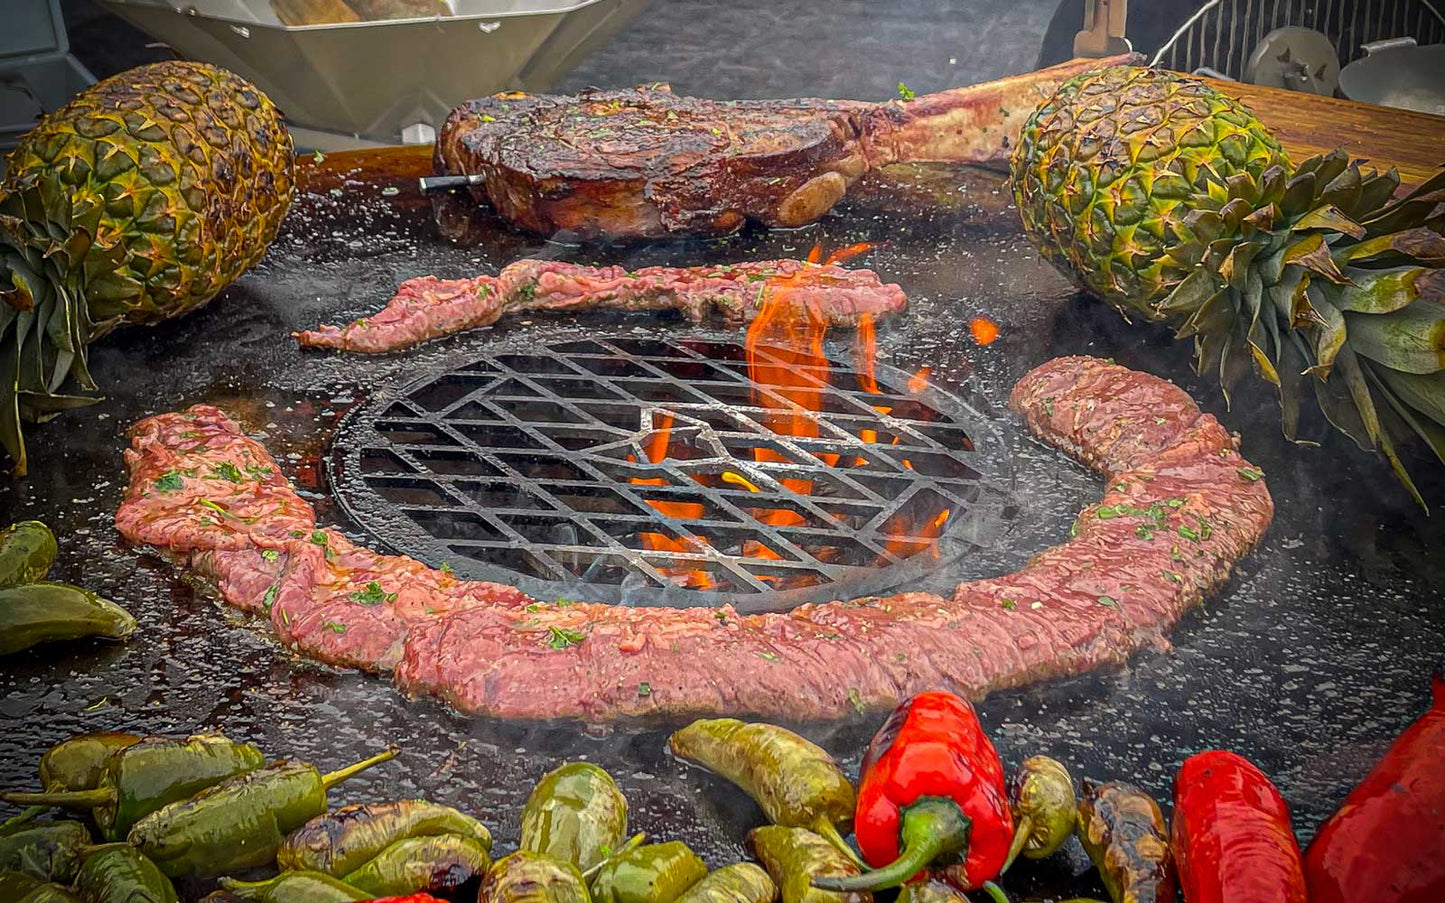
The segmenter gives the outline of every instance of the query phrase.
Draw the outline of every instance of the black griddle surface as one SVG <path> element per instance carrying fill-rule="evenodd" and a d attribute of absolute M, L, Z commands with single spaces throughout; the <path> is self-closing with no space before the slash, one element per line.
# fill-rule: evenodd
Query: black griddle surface
<path fill-rule="evenodd" d="M 127 646 L 50 646 L 0 663 L 0 786 L 31 786 L 41 751 L 73 732 L 108 729 L 163 733 L 215 729 L 256 741 L 268 752 L 336 766 L 394 741 L 403 755 L 333 793 L 334 804 L 421 795 L 467 808 L 495 829 L 502 850 L 517 841 L 517 812 L 535 778 L 564 759 L 586 757 L 612 770 L 632 802 L 634 829 L 692 844 L 713 866 L 742 857 L 745 831 L 761 817 L 749 801 L 716 781 L 689 774 L 663 753 L 666 725 L 513 724 L 463 717 L 430 700 L 407 701 L 385 679 L 315 665 L 277 646 L 263 628 L 222 607 L 156 554 L 121 544 L 112 522 L 124 486 L 123 431 L 142 417 L 204 401 L 221 406 L 257 434 L 328 522 L 339 522 L 318 467 L 339 416 L 370 391 L 482 351 L 592 333 L 678 336 L 687 325 L 653 316 L 526 317 L 384 358 L 299 352 L 287 334 L 323 322 L 340 322 L 378 309 L 401 279 L 419 275 L 462 276 L 532 254 L 586 262 L 688 265 L 805 254 L 815 241 L 829 250 L 867 239 L 882 245 L 859 262 L 902 284 L 914 302 L 907 316 L 879 330 L 882 359 L 909 372 L 926 363 L 943 387 L 967 387 L 1001 409 L 1016 378 L 1056 354 L 1091 353 L 1175 380 L 1243 436 L 1243 453 L 1266 471 L 1279 513 L 1262 546 L 1225 589 L 1128 668 L 991 697 L 980 710 L 1007 763 L 1039 751 L 1059 757 L 1079 776 L 1134 780 L 1165 799 L 1180 760 L 1210 746 L 1235 749 L 1265 768 L 1291 803 L 1301 838 L 1307 838 L 1402 728 L 1426 707 L 1428 674 L 1445 647 L 1441 518 L 1426 519 L 1377 462 L 1332 435 L 1320 449 L 1292 447 L 1280 437 L 1273 402 L 1264 390 L 1245 393 L 1226 414 L 1210 381 L 1191 376 L 1188 348 L 1158 329 L 1126 326 L 1115 313 L 1081 298 L 1037 256 L 1016 228 L 998 176 L 933 173 L 929 190 L 951 206 L 926 214 L 872 194 L 797 232 L 751 232 L 722 242 L 588 249 L 549 244 L 499 229 L 485 218 L 469 223 L 483 244 L 455 244 L 440 237 L 429 204 L 408 188 L 390 198 L 359 171 L 335 193 L 321 188 L 301 196 L 269 258 L 207 308 L 180 321 L 111 336 L 94 347 L 91 364 L 108 400 L 28 431 L 34 461 L 29 479 L 0 487 L 0 520 L 43 519 L 62 537 L 56 578 L 82 583 L 130 607 L 142 626 Z M 1027 438 L 1015 422 L 1009 445 L 1022 475 L 1012 488 L 1022 510 L 1007 549 L 965 563 L 947 579 L 1018 568 L 1029 554 L 1065 538 L 1074 513 L 1101 490 L 1095 476 Z M 1075 848 L 1071 857 L 1019 867 L 1012 888 L 1097 894 Z M 878 716 L 846 724 L 803 727 L 854 767 Z M 967 335 L 972 316 L 988 316 L 1003 327 L 997 343 L 979 348 Z M 1445 480 L 1417 458 L 1426 497 L 1445 501 Z"/>

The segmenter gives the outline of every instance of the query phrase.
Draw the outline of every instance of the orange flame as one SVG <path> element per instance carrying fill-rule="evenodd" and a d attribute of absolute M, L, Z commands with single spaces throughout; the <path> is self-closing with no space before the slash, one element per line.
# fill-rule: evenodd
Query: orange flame
<path fill-rule="evenodd" d="M 705 537 L 676 539 L 657 532 L 642 532 L 637 535 L 645 550 L 681 553 L 696 553 L 709 543 Z M 653 464 L 661 463 L 667 456 L 674 419 L 671 413 L 662 412 L 654 415 L 654 431 L 644 449 L 648 461 Z M 686 521 L 700 519 L 704 514 L 704 506 L 698 503 L 651 499 L 644 499 L 647 504 L 668 518 Z M 717 585 L 709 573 L 702 569 L 660 568 L 659 570 L 684 587 L 702 590 L 712 589 Z M 634 485 L 665 486 L 667 481 L 660 477 L 652 478 L 632 477 L 631 481 Z M 634 460 L 629 454 L 628 461 Z"/>
<path fill-rule="evenodd" d="M 970 326 L 971 335 L 977 344 L 984 346 L 991 344 L 999 337 L 1001 331 L 999 325 L 990 319 L 979 317 L 971 319 Z"/>
<path fill-rule="evenodd" d="M 928 386 L 931 373 L 931 367 L 926 365 L 918 370 L 909 380 L 907 384 L 907 388 L 910 393 L 915 394 L 923 392 Z"/>

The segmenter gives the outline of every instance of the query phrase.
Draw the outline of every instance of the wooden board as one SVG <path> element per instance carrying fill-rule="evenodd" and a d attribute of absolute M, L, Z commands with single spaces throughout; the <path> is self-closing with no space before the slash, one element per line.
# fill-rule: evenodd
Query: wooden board
<path fill-rule="evenodd" d="M 1210 80 L 1217 89 L 1246 102 L 1263 123 L 1272 129 L 1295 162 L 1341 146 L 1354 157 L 1365 158 L 1381 170 L 1396 167 L 1405 186 L 1415 186 L 1434 175 L 1445 162 L 1445 117 L 1239 83 Z"/>

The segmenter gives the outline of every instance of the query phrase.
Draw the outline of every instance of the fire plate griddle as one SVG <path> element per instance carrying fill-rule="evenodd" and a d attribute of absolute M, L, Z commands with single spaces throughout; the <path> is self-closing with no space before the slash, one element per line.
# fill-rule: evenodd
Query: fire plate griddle
<path fill-rule="evenodd" d="M 1010 473 L 1001 433 L 977 405 L 932 386 L 909 388 L 910 374 L 880 364 L 875 371 L 878 394 L 867 392 L 854 365 L 831 353 L 828 368 L 795 368 L 818 389 L 817 438 L 781 435 L 767 425 L 787 400 L 750 381 L 743 342 L 735 334 L 663 340 L 621 337 L 558 341 L 482 357 L 377 394 L 349 412 L 340 426 L 330 460 L 335 497 L 354 522 L 393 549 L 474 579 L 509 583 L 540 599 L 574 599 L 621 604 L 686 606 L 731 604 L 741 611 L 785 610 L 804 602 L 855 597 L 895 588 L 994 540 L 1016 513 L 1009 500 Z M 778 361 L 778 348 L 763 345 L 759 353 Z"/>

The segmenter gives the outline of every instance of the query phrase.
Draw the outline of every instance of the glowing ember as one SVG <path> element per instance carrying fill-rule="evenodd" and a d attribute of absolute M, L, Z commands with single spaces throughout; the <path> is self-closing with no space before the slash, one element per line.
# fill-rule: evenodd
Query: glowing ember
<path fill-rule="evenodd" d="M 994 342 L 1000 336 L 1000 328 L 998 324 L 991 320 L 981 317 L 976 317 L 970 321 L 970 332 L 975 342 L 985 346 Z"/>
<path fill-rule="evenodd" d="M 931 375 L 931 367 L 926 365 L 918 370 L 909 380 L 907 386 L 908 391 L 913 394 L 917 394 L 922 392 L 928 387 L 929 379 Z"/>

